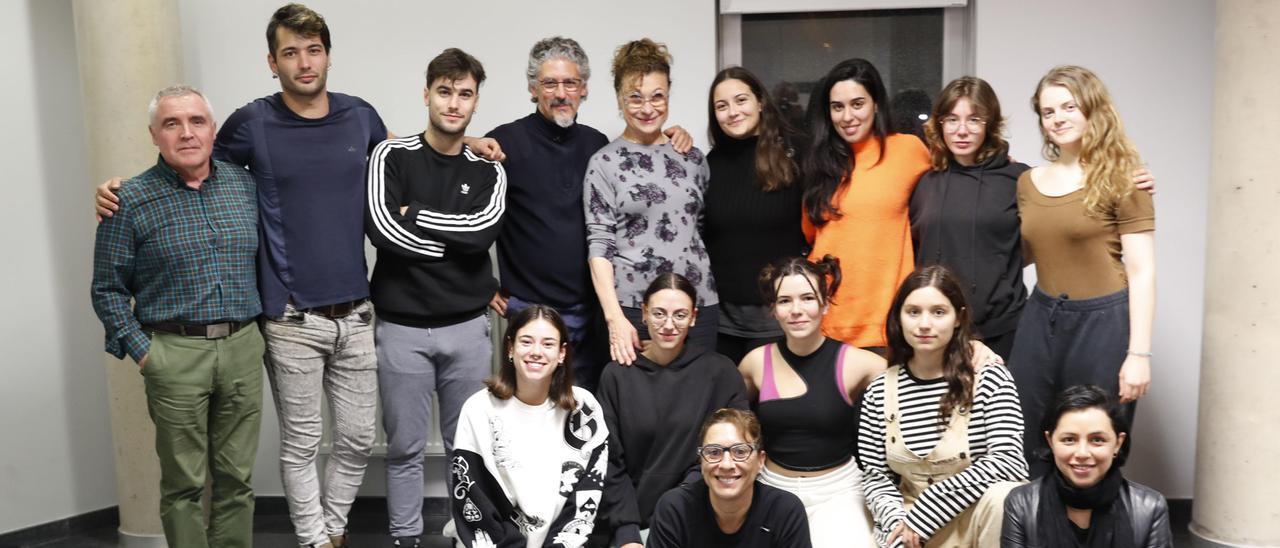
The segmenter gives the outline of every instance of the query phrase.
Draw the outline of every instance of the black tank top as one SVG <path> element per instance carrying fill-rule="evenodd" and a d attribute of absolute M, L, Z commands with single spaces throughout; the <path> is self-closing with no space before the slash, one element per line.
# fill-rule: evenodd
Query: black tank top
<path fill-rule="evenodd" d="M 761 423 L 765 450 L 772 461 L 788 470 L 811 471 L 826 469 L 846 463 L 854 456 L 858 415 L 856 406 L 846 398 L 847 390 L 843 385 L 842 357 L 847 348 L 842 342 L 827 338 L 818 350 L 807 356 L 799 356 L 790 351 L 784 343 L 766 347 L 762 384 L 757 413 Z M 772 346 L 777 346 L 783 359 L 804 381 L 807 392 L 797 397 L 779 398 L 774 379 Z"/>

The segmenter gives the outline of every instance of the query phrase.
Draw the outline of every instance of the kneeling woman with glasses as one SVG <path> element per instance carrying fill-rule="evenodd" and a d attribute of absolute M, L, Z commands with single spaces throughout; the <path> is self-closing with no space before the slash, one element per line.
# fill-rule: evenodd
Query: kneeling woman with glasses
<path fill-rule="evenodd" d="M 864 396 L 859 435 L 859 459 L 862 471 L 862 487 L 876 522 L 875 540 L 879 546 L 950 546 L 999 547 L 1004 497 L 1028 476 L 1022 452 L 1022 421 L 1016 387 L 1007 368 L 990 362 L 976 372 L 971 369 L 970 313 L 961 284 L 945 267 L 935 265 L 916 270 L 904 281 L 894 297 L 886 323 L 890 368 L 871 383 Z"/>
<path fill-rule="evenodd" d="M 657 503 L 648 548 L 726 547 L 741 548 L 810 548 L 811 544 L 804 506 L 794 494 L 754 481 L 764 465 L 760 424 L 751 412 L 734 409 L 722 409 L 715 412 L 702 427 L 697 454 L 700 458 L 701 479 L 667 492 Z"/>
<path fill-rule="evenodd" d="M 718 409 L 729 407 L 746 410 L 745 386 L 733 363 L 709 347 L 685 344 L 688 334 L 700 319 L 696 308 L 697 294 L 692 284 L 678 273 L 661 274 L 650 283 L 643 296 L 642 313 L 651 342 L 630 367 L 614 362 L 606 366 L 597 392 L 610 433 L 609 506 L 616 502 L 620 510 L 609 513 L 617 523 L 608 524 L 616 546 L 642 542 L 640 532 L 633 524 L 638 523 L 640 529 L 648 528 L 655 503 L 667 490 L 696 479 L 698 461 L 690 449 L 699 443 L 698 432 L 705 419 Z"/>

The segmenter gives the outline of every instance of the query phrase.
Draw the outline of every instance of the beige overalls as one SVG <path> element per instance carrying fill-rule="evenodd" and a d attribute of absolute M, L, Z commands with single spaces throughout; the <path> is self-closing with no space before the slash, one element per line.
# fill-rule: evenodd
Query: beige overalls
<path fill-rule="evenodd" d="M 935 483 L 941 482 L 966 469 L 972 463 L 968 445 L 969 409 L 957 408 L 952 410 L 949 424 L 936 445 L 926 457 L 919 457 L 906 446 L 901 433 L 898 394 L 898 378 L 900 366 L 891 366 L 885 376 L 886 455 L 887 466 L 900 476 L 899 490 L 908 511 L 923 492 Z M 999 548 L 1005 496 L 1022 482 L 999 482 L 990 486 L 979 500 L 936 532 L 925 545 L 930 548 L 975 547 Z"/>

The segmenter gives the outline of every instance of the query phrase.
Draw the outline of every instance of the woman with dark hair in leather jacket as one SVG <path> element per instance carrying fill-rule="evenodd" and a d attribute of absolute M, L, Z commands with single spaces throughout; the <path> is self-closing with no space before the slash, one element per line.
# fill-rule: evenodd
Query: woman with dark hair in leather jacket
<path fill-rule="evenodd" d="M 1074 386 L 1060 393 L 1042 425 L 1055 469 L 1032 483 L 1014 489 L 1006 499 L 1001 544 L 1003 548 L 1033 546 L 1049 548 L 1102 547 L 1130 547 L 1163 548 L 1173 546 L 1166 500 L 1160 493 L 1148 487 L 1126 480 L 1119 471 L 1127 457 L 1129 425 L 1121 407 L 1102 388 L 1095 386 Z"/>

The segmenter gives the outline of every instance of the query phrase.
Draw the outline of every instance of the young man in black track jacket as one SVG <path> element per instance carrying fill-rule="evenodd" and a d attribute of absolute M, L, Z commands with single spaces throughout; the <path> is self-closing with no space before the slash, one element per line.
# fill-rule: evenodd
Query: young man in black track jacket
<path fill-rule="evenodd" d="M 428 128 L 421 134 L 385 141 L 376 147 L 369 160 L 365 231 L 378 252 L 370 291 L 377 313 L 375 332 L 380 396 L 387 439 L 387 494 L 390 531 L 396 546 L 417 546 L 422 531 L 423 451 L 428 434 L 432 392 L 439 394 L 440 422 L 446 451 L 452 451 L 453 436 L 462 404 L 479 389 L 490 372 L 492 347 L 486 309 L 497 288 L 488 251 L 499 233 L 505 207 L 506 177 L 501 164 L 482 159 L 463 143 L 464 132 L 471 119 L 485 75 L 482 65 L 467 53 L 451 48 L 438 55 L 428 66 L 424 94 L 429 116 Z"/>

